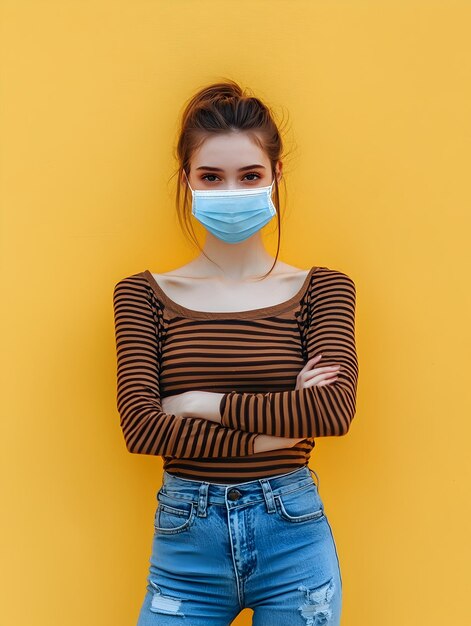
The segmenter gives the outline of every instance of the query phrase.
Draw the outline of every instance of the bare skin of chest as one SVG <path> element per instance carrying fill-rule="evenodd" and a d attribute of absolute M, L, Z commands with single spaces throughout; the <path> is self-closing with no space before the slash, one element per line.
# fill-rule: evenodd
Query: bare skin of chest
<path fill-rule="evenodd" d="M 271 306 L 289 299 L 295 295 L 301 288 L 309 271 L 284 264 L 282 268 L 273 271 L 269 276 L 262 280 L 257 279 L 241 281 L 234 281 L 228 278 L 202 277 L 195 275 L 186 265 L 167 273 L 153 275 L 160 286 L 171 299 L 185 307 L 196 310 L 214 311 L 229 310 L 246 310 Z"/>

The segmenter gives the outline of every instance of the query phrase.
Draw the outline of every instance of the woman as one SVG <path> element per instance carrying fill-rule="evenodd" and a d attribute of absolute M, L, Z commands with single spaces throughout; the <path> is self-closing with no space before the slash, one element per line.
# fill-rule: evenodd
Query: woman
<path fill-rule="evenodd" d="M 272 258 L 263 246 L 260 229 L 276 215 L 280 227 L 278 184 L 282 175 L 282 140 L 268 107 L 257 98 L 246 96 L 235 82 L 229 81 L 204 88 L 191 99 L 184 111 L 178 146 L 180 185 L 185 190 L 183 223 L 189 222 L 189 212 L 207 229 L 203 252 L 190 263 L 161 275 L 145 270 L 123 278 L 115 286 L 113 295 L 118 369 L 117 404 L 127 448 L 132 453 L 163 456 L 163 484 L 157 493 L 150 572 L 137 626 L 228 625 L 245 606 L 253 609 L 255 626 L 339 625 L 343 585 L 335 543 L 318 489 L 307 463 L 316 437 L 345 435 L 355 414 L 358 367 L 355 343 L 355 284 L 347 274 L 322 266 L 302 270 Z"/>

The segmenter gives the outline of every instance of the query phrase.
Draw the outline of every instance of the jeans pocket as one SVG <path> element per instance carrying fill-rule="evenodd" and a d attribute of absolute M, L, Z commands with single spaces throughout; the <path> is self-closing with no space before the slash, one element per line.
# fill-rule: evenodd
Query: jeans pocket
<path fill-rule="evenodd" d="M 324 507 L 322 500 L 314 483 L 309 483 L 303 487 L 280 493 L 274 496 L 278 513 L 283 520 L 294 523 L 312 520 L 320 520 L 325 518 Z"/>
<path fill-rule="evenodd" d="M 194 503 L 190 501 L 177 498 L 173 498 L 167 494 L 159 493 L 158 500 L 159 500 L 157 508 L 155 512 L 154 521 L 154 528 L 155 534 L 174 534 L 183 532 L 188 530 L 193 522 L 196 513 Z"/>

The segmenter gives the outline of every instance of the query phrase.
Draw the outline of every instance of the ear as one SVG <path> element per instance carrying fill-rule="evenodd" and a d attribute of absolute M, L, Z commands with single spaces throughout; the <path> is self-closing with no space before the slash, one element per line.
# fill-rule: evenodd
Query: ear
<path fill-rule="evenodd" d="M 275 169 L 275 175 L 277 179 L 277 183 L 279 184 L 283 176 L 283 171 L 282 173 L 283 167 L 283 163 L 280 159 L 276 164 Z"/>

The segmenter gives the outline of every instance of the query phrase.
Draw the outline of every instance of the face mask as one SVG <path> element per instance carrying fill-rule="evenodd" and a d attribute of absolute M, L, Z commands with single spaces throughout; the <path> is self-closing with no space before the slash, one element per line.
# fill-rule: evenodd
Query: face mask
<path fill-rule="evenodd" d="M 271 197 L 272 190 L 275 180 L 268 186 L 249 189 L 219 190 L 192 190 L 187 177 L 188 184 L 192 192 L 192 214 L 215 236 L 228 243 L 237 243 L 245 240 L 268 223 L 276 213 L 276 208 L 273 203 Z"/>

